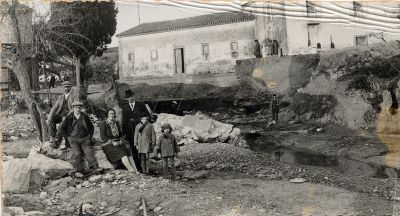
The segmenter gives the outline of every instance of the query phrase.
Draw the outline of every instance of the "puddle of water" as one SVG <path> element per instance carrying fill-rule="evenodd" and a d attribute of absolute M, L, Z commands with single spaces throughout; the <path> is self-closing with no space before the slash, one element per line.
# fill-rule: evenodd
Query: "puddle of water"
<path fill-rule="evenodd" d="M 272 160 L 304 165 L 322 167 L 337 172 L 349 175 L 379 178 L 396 178 L 400 174 L 399 170 L 391 167 L 374 165 L 369 163 L 341 157 L 333 156 L 328 156 L 323 154 L 301 151 L 297 151 L 290 149 L 283 149 L 275 143 L 283 141 L 276 140 L 272 137 L 265 138 L 265 140 L 261 134 L 254 132 L 256 133 L 247 133 L 243 135 L 249 145 L 251 150 L 258 152 L 266 152 L 271 153 Z"/>
<path fill-rule="evenodd" d="M 294 163 L 303 165 L 323 167 L 334 171 L 350 175 L 357 176 L 363 176 L 377 178 L 396 178 L 398 174 L 398 170 L 389 167 L 372 165 L 365 162 L 340 157 L 321 155 L 323 154 L 317 154 L 300 151 L 296 151 L 288 149 L 282 149 L 284 150 L 272 151 L 272 159 L 276 161 L 280 161 L 290 163 Z"/>

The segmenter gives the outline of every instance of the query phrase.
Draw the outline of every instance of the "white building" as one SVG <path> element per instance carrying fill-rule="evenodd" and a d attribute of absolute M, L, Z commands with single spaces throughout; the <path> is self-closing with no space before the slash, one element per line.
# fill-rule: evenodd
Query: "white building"
<path fill-rule="evenodd" d="M 144 23 L 117 35 L 119 42 L 119 51 L 120 79 L 125 80 L 140 77 L 193 76 L 207 74 L 214 74 L 230 72 L 234 72 L 234 67 L 237 59 L 247 59 L 253 57 L 253 45 L 255 38 L 255 17 L 249 14 L 241 13 L 226 13 L 211 14 L 181 19 L 150 23 Z"/>
<path fill-rule="evenodd" d="M 256 15 L 256 37 L 262 44 L 264 54 L 287 55 L 314 53 L 318 51 L 328 51 L 334 49 L 340 49 L 353 46 L 370 44 L 396 40 L 400 40 L 400 4 L 395 2 L 382 2 L 382 3 L 350 1 L 346 2 L 327 2 L 321 1 L 315 2 L 307 1 L 286 1 L 281 3 L 275 2 L 260 2 L 254 3 L 246 7 L 246 9 Z"/>
<path fill-rule="evenodd" d="M 142 24 L 117 35 L 119 43 L 120 79 L 125 80 L 141 77 L 178 77 L 182 75 L 227 74 L 234 69 L 236 60 L 254 58 L 254 40 L 258 39 L 262 47 L 263 56 L 274 55 L 287 55 L 308 54 L 355 46 L 359 46 L 396 40 L 400 40 L 400 12 L 399 3 L 390 2 L 380 3 L 358 2 L 315 2 L 307 1 L 261 2 L 248 3 L 242 6 L 239 13 L 220 13 L 175 20 Z"/>

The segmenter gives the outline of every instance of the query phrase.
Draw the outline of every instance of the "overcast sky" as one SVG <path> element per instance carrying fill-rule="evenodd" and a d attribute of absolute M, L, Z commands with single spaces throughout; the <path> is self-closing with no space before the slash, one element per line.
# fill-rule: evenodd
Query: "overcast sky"
<path fill-rule="evenodd" d="M 152 22 L 166 20 L 176 19 L 194 16 L 202 15 L 211 12 L 207 10 L 200 9 L 183 7 L 178 5 L 177 6 L 173 6 L 157 4 L 152 4 L 144 2 L 139 2 L 140 16 L 140 23 L 148 22 Z M 120 1 L 115 4 L 118 9 L 117 20 L 117 25 L 116 34 L 117 34 L 138 25 L 139 24 L 137 3 L 134 1 L 129 1 L 129 3 L 125 3 Z M 112 39 L 112 43 L 107 46 L 111 47 L 118 46 L 118 39 L 114 36 Z"/>

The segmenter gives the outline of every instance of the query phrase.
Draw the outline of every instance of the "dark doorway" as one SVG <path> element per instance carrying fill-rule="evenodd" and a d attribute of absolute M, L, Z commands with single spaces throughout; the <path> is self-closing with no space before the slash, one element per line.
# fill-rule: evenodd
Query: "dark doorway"
<path fill-rule="evenodd" d="M 278 55 L 279 53 L 279 45 L 277 41 L 278 40 L 273 40 L 272 47 L 272 55 Z"/>
<path fill-rule="evenodd" d="M 176 48 L 174 49 L 175 65 L 175 72 L 176 74 L 180 74 L 185 72 L 184 67 L 184 49 L 182 48 Z"/>

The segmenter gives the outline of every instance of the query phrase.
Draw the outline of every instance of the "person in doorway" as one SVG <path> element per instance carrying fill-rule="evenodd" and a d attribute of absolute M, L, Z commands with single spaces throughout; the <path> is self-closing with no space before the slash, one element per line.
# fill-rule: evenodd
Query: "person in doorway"
<path fill-rule="evenodd" d="M 124 137 L 129 143 L 131 147 L 132 153 L 133 158 L 136 166 L 139 172 L 142 172 L 142 170 L 139 157 L 138 152 L 134 145 L 135 129 L 136 125 L 140 122 L 143 113 L 150 114 L 144 103 L 136 101 L 134 94 L 131 90 L 125 90 L 125 98 L 128 102 L 122 109 L 122 130 Z"/>
<path fill-rule="evenodd" d="M 122 139 L 122 132 L 119 124 L 116 118 L 116 113 L 114 109 L 109 109 L 107 113 L 108 114 L 107 119 L 101 122 L 99 126 L 100 130 L 100 136 L 103 142 L 102 148 L 105 153 L 108 160 L 114 165 L 120 160 L 126 168 L 131 172 L 138 173 L 135 164 L 133 160 L 132 153 L 129 144 L 126 140 Z"/>
<path fill-rule="evenodd" d="M 170 124 L 166 123 L 161 126 L 161 130 L 162 134 L 158 139 L 155 151 L 160 154 L 163 159 L 164 162 L 164 166 L 163 171 L 165 176 L 167 176 L 168 172 L 168 161 L 170 162 L 172 174 L 172 178 L 175 179 L 176 175 L 176 171 L 174 158 L 175 158 L 180 151 L 175 137 L 172 133 L 172 128 Z"/>
<path fill-rule="evenodd" d="M 62 136 L 67 138 L 72 148 L 73 154 L 73 160 L 72 164 L 76 172 L 80 173 L 84 173 L 84 168 L 83 163 L 84 155 L 89 165 L 89 170 L 85 173 L 88 174 L 98 170 L 98 164 L 96 160 L 94 155 L 94 151 L 92 147 L 92 138 L 94 131 L 94 127 L 90 119 L 90 117 L 81 111 L 83 103 L 79 101 L 74 101 L 72 104 L 73 108 L 73 112 L 67 115 L 57 132 L 55 140 L 58 141 Z"/>
<path fill-rule="evenodd" d="M 273 96 L 270 103 L 270 107 L 272 115 L 273 122 L 276 124 L 278 121 L 279 107 L 280 105 L 278 100 L 277 99 L 276 94 L 273 94 Z"/>
<path fill-rule="evenodd" d="M 49 88 L 55 88 L 55 83 L 56 79 L 53 73 L 52 75 L 51 73 L 50 77 Z"/>
<path fill-rule="evenodd" d="M 261 46 L 257 39 L 255 41 L 254 54 L 256 58 L 262 58 L 261 50 Z"/>
<path fill-rule="evenodd" d="M 52 147 L 54 148 L 58 148 L 60 144 L 60 142 L 56 142 L 54 139 L 57 132 L 57 124 L 61 123 L 64 117 L 65 118 L 72 110 L 72 105 L 73 101 L 78 101 L 79 99 L 79 93 L 76 91 L 72 91 L 72 84 L 68 81 L 66 81 L 61 84 L 64 90 L 64 94 L 60 95 L 51 110 L 48 116 L 47 122 L 49 135 L 50 135 L 50 142 L 52 143 Z M 70 147 L 66 139 L 65 145 L 60 147 L 62 148 L 60 149 L 64 149 L 68 147 Z"/>
<path fill-rule="evenodd" d="M 141 163 L 142 170 L 144 174 L 148 174 L 149 172 L 149 153 L 151 153 L 156 143 L 156 136 L 155 131 L 153 125 L 149 122 L 148 121 L 148 115 L 144 113 L 143 113 L 141 117 L 141 122 L 137 125 L 135 129 L 134 140 L 134 144 L 139 154 L 139 156 Z"/>

